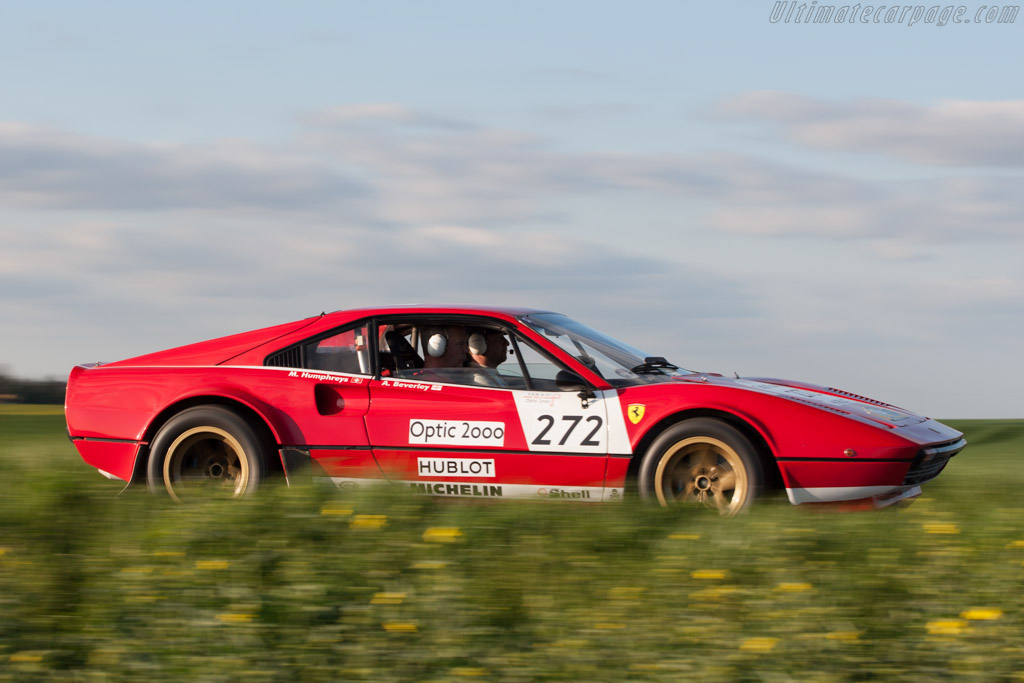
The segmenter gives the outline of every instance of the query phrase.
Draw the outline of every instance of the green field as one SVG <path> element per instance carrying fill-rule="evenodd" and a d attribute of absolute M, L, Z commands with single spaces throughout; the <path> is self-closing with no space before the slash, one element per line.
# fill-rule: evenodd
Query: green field
<path fill-rule="evenodd" d="M 0 419 L 0 680 L 406 681 L 675 680 L 693 676 L 705 681 L 1024 680 L 1024 421 L 947 421 L 965 432 L 970 444 L 912 506 L 903 509 L 856 513 L 825 512 L 769 499 L 733 520 L 630 503 L 600 506 L 553 502 L 442 502 L 379 489 L 350 497 L 325 487 L 293 491 L 273 486 L 245 501 L 179 506 L 140 492 L 116 496 L 121 488 L 83 464 L 66 438 L 60 409 L 6 409 Z"/>

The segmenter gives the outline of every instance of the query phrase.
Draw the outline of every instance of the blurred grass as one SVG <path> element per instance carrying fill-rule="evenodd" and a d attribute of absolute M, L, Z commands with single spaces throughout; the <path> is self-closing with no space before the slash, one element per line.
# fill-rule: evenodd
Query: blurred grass
<path fill-rule="evenodd" d="M 119 487 L 83 464 L 66 438 L 60 410 L 32 415 L 3 409 L 0 418 L 0 680 L 411 681 L 676 680 L 688 676 L 714 681 L 1009 680 L 1024 678 L 1023 563 L 1024 421 L 947 421 L 967 434 L 970 444 L 914 505 L 900 510 L 839 514 L 768 499 L 737 520 L 629 503 L 597 506 L 545 501 L 465 502 L 414 497 L 382 489 L 347 496 L 328 488 L 289 491 L 276 485 L 245 501 L 180 506 Z"/>

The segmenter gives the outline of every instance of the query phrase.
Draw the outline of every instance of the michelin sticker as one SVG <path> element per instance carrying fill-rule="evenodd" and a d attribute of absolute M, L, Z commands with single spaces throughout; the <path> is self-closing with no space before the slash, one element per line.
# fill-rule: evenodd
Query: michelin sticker
<path fill-rule="evenodd" d="M 502 447 L 504 444 L 505 422 L 411 419 L 409 429 L 409 443 L 427 445 L 453 445 Z"/>
<path fill-rule="evenodd" d="M 415 493 L 436 496 L 473 497 L 504 497 L 503 487 L 498 485 L 469 484 L 441 482 L 437 483 L 429 482 L 424 483 L 418 482 L 409 482 L 410 490 Z"/>

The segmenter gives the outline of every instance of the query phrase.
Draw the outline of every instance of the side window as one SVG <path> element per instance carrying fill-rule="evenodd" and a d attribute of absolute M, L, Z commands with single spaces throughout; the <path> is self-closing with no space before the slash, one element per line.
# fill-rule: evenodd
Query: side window
<path fill-rule="evenodd" d="M 555 377 L 562 368 L 521 340 L 514 343 L 506 327 L 483 319 L 477 324 L 463 320 L 454 321 L 442 319 L 404 320 L 382 325 L 379 330 L 379 361 L 382 377 L 388 377 L 481 387 L 523 390 L 531 388 L 556 391 Z M 524 375 L 523 366 L 514 350 L 517 345 L 526 356 L 527 369 Z"/>
<path fill-rule="evenodd" d="M 378 341 L 379 363 L 383 377 L 407 377 L 423 366 L 423 360 L 416 350 L 417 327 L 412 324 L 387 324 L 380 327 L 378 331 L 379 335 Z"/>
<path fill-rule="evenodd" d="M 530 388 L 537 391 L 559 391 L 555 380 L 557 375 L 563 368 L 533 346 L 521 338 L 517 337 L 515 347 L 518 354 L 518 359 L 512 356 L 504 363 L 498 367 L 499 373 L 508 376 L 507 382 L 511 388 L 524 389 Z M 523 377 L 523 367 L 529 379 Z M 516 377 L 517 381 L 513 383 L 512 376 Z"/>
<path fill-rule="evenodd" d="M 460 322 L 452 322 L 442 319 L 425 319 L 416 321 L 403 321 L 382 327 L 380 331 L 379 347 L 382 376 L 387 376 L 443 383 L 485 386 L 497 386 L 492 382 L 487 381 L 487 372 L 475 364 L 469 350 L 469 338 L 474 328 Z"/>
<path fill-rule="evenodd" d="M 365 326 L 361 325 L 338 332 L 305 345 L 303 349 L 304 367 L 310 369 L 355 374 L 371 374 L 371 365 L 366 340 L 367 331 Z"/>

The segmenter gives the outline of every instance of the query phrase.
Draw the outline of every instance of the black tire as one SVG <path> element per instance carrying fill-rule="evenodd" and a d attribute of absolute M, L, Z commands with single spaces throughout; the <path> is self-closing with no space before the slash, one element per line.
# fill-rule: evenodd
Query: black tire
<path fill-rule="evenodd" d="M 725 422 L 709 418 L 695 418 L 673 425 L 655 439 L 641 461 L 638 484 L 641 497 L 657 500 L 661 505 L 691 505 L 708 507 L 724 515 L 733 515 L 747 508 L 760 491 L 763 481 L 762 467 L 756 451 L 748 439 L 738 430 Z"/>
<path fill-rule="evenodd" d="M 269 448 L 264 437 L 241 415 L 223 406 L 209 405 L 190 408 L 177 414 L 161 427 L 151 445 L 147 469 L 147 484 L 151 493 L 167 493 L 177 502 L 218 497 L 239 497 L 255 491 L 267 472 Z"/>

